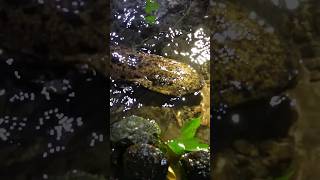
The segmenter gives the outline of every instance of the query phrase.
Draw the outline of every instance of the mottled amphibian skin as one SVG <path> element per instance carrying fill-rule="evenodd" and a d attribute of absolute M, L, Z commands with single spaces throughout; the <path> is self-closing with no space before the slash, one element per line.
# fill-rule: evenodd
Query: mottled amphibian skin
<path fill-rule="evenodd" d="M 212 28 L 211 49 L 211 55 L 212 67 L 211 69 L 214 74 L 211 78 L 213 87 L 213 96 L 215 105 L 222 102 L 231 106 L 235 106 L 253 100 L 269 96 L 282 91 L 295 82 L 295 70 L 297 63 L 297 58 L 294 54 L 294 51 L 289 43 L 285 42 L 281 39 L 281 35 L 276 27 L 270 25 L 256 13 L 247 9 L 236 3 L 226 3 L 214 3 L 209 14 L 210 22 L 209 26 Z"/>
<path fill-rule="evenodd" d="M 147 89 L 167 95 L 177 96 L 181 96 L 192 93 L 196 92 L 202 88 L 202 79 L 198 73 L 191 66 L 171 59 L 165 58 L 161 56 L 151 54 L 141 53 L 135 52 L 127 48 L 121 47 L 111 47 L 111 77 L 118 80 L 122 80 L 134 82 L 139 84 Z"/>

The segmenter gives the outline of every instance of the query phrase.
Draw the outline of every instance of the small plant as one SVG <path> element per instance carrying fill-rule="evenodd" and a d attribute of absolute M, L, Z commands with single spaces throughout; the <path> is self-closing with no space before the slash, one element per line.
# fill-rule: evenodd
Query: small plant
<path fill-rule="evenodd" d="M 275 178 L 275 180 L 290 180 L 290 178 L 294 175 L 294 171 L 290 170 L 291 171 L 286 172 L 283 176 Z"/>
<path fill-rule="evenodd" d="M 156 20 L 156 18 L 155 14 L 159 8 L 159 6 L 158 2 L 155 1 L 157 0 L 146 0 L 146 4 L 145 9 L 146 15 L 145 20 L 146 18 L 147 23 L 151 24 L 155 24 Z"/>
<path fill-rule="evenodd" d="M 181 129 L 181 131 L 179 137 L 175 139 L 167 141 L 166 143 L 171 150 L 177 155 L 181 155 L 187 152 L 203 150 L 207 150 L 210 146 L 207 144 L 202 143 L 201 140 L 196 137 L 195 136 L 197 131 L 200 126 L 201 122 L 201 118 L 194 118 L 185 123 L 184 125 Z"/>

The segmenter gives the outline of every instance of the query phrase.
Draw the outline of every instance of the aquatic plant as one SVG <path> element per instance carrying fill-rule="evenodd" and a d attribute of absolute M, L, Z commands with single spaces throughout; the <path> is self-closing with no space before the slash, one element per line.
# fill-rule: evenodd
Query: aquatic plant
<path fill-rule="evenodd" d="M 154 15 L 157 11 L 159 8 L 159 3 L 155 0 L 146 0 L 146 4 L 145 9 L 146 15 L 145 19 L 147 23 L 151 24 L 155 24 L 156 20 L 156 16 Z"/>
<path fill-rule="evenodd" d="M 210 145 L 201 142 L 201 140 L 196 137 L 195 136 L 197 131 L 200 126 L 201 122 L 201 120 L 198 116 L 198 118 L 194 118 L 190 120 L 184 124 L 180 131 L 180 134 L 178 138 L 167 141 L 166 143 L 171 150 L 177 155 L 181 155 L 187 152 L 204 150 L 208 150 L 209 146 Z"/>

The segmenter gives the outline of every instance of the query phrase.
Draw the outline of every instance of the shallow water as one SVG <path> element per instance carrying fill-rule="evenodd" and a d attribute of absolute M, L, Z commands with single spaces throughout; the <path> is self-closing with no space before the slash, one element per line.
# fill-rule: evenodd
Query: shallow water
<path fill-rule="evenodd" d="M 205 27 L 201 27 L 201 22 L 205 17 L 198 16 L 200 26 L 195 28 L 190 25 L 177 22 L 171 22 L 173 17 L 178 20 L 184 22 L 188 15 L 188 9 L 192 3 L 196 6 L 200 6 L 193 2 L 189 2 L 185 7 L 180 4 L 174 5 L 164 1 L 159 2 L 161 6 L 157 14 L 157 20 L 155 25 L 147 24 L 144 18 L 144 1 L 114 1 L 112 4 L 113 25 L 111 31 L 111 44 L 129 47 L 135 50 L 159 55 L 183 62 L 191 65 L 208 78 L 210 73 L 207 70 L 209 62 L 209 35 L 204 31 Z M 150 118 L 154 116 L 156 121 L 162 125 L 164 139 L 168 139 L 178 133 L 177 129 L 182 125 L 184 121 L 198 115 L 197 113 L 186 115 L 181 119 L 177 119 L 178 114 L 182 114 L 187 113 L 188 109 L 199 106 L 202 98 L 200 91 L 193 94 L 181 97 L 167 96 L 147 90 L 140 86 L 132 85 L 114 80 L 112 84 L 111 93 L 111 106 L 112 112 L 116 112 L 122 114 L 119 116 L 124 116 L 127 114 L 138 114 Z M 158 114 L 162 112 L 172 115 L 161 117 L 156 117 L 152 114 Z M 169 127 L 173 127 L 171 130 L 165 130 Z M 178 11 L 173 11 L 174 8 L 178 8 Z"/>
<path fill-rule="evenodd" d="M 205 88 L 182 96 L 166 95 L 151 90 L 142 85 L 131 83 L 129 82 L 112 79 L 110 94 L 111 119 L 111 123 L 118 121 L 124 117 L 135 115 L 145 118 L 155 120 L 159 125 L 161 129 L 161 140 L 166 141 L 172 139 L 177 138 L 180 133 L 180 128 L 190 119 L 201 116 L 202 118 L 202 126 L 198 131 L 197 136 L 206 143 L 210 144 L 210 132 L 209 128 L 210 122 L 210 93 L 209 89 L 210 85 L 210 75 L 209 66 L 210 62 L 209 41 L 210 41 L 208 28 L 205 26 L 206 16 L 205 11 L 200 13 L 206 2 L 188 1 L 175 2 L 165 1 L 159 1 L 160 7 L 156 14 L 157 19 L 154 25 L 146 23 L 144 9 L 145 5 L 145 1 L 123 0 L 125 1 L 112 1 L 112 26 L 110 34 L 112 46 L 128 47 L 134 51 L 139 51 L 147 53 L 154 54 L 187 64 L 196 70 L 193 76 L 200 75 L 203 82 L 206 82 Z M 149 68 L 157 70 L 158 64 L 151 64 Z M 179 170 L 172 164 L 176 174 L 175 176 L 179 177 Z M 190 16 L 194 18 L 194 21 L 189 20 Z M 148 78 L 148 73 L 144 75 Z M 194 22 L 198 23 L 195 27 Z M 118 72 L 110 72 L 115 74 Z"/>
<path fill-rule="evenodd" d="M 122 156 L 124 143 L 108 145 L 109 126 L 130 116 L 134 121 L 136 115 L 148 120 L 137 129 L 148 127 L 148 122 L 157 123 L 161 128 L 160 139 L 165 141 L 177 138 L 184 124 L 194 117 L 201 117 L 201 125 L 195 136 L 211 146 L 212 178 L 221 180 L 282 179 L 319 179 L 319 129 L 320 71 L 320 3 L 316 0 L 204 0 L 157 0 L 159 6 L 156 11 L 154 25 L 146 20 L 146 0 L 111 0 L 109 19 L 105 20 L 106 1 L 68 0 L 30 0 L 20 1 L 2 0 L 0 4 L 0 158 L 0 179 L 20 180 L 85 178 L 90 179 L 108 179 L 106 168 L 111 158 L 112 176 L 122 171 L 116 168 L 124 164 Z M 113 49 L 120 47 L 127 50 L 128 60 L 124 60 L 126 68 L 111 69 L 111 77 L 107 80 L 111 68 L 106 65 L 110 56 L 110 63 L 118 63 L 122 56 L 109 55 L 107 44 Z M 183 168 L 177 163 L 179 159 L 169 151 L 168 160 L 170 164 L 168 179 L 183 179 Z M 106 101 L 105 92 L 110 82 L 109 96 L 110 117 L 106 117 Z M 159 62 L 152 61 L 139 68 L 139 63 L 147 57 L 159 58 Z M 162 158 L 159 165 L 167 165 L 167 160 Z M 104 35 L 111 28 L 107 41 Z M 202 86 L 200 90 L 197 79 L 201 79 Z M 137 56 L 137 52 L 145 52 L 143 56 Z M 167 152 L 159 142 L 158 147 Z M 111 157 L 105 149 L 111 149 Z M 150 140 L 141 138 L 144 143 Z M 134 122 L 125 125 L 131 127 Z M 179 73 L 186 76 L 177 77 Z M 171 62 L 164 65 L 160 62 Z"/>

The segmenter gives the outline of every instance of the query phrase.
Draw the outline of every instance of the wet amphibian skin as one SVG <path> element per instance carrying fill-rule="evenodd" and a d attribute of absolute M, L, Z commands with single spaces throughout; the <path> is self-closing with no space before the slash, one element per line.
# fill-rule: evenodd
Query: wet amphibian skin
<path fill-rule="evenodd" d="M 198 73 L 189 65 L 156 55 L 151 54 L 139 53 L 134 52 L 129 49 L 121 47 L 115 47 L 111 49 L 111 53 L 112 57 L 111 62 L 111 77 L 117 80 L 122 80 L 134 82 L 148 89 L 162 94 L 176 96 L 182 96 L 188 94 L 194 93 L 202 88 L 202 79 Z"/>
<path fill-rule="evenodd" d="M 297 64 L 297 58 L 293 57 L 294 52 L 290 50 L 290 45 L 285 42 L 280 38 L 278 30 L 269 24 L 257 14 L 253 11 L 246 9 L 239 4 L 234 3 L 215 3 L 212 7 L 212 11 L 210 11 L 211 25 L 212 33 L 211 52 L 212 70 L 215 75 L 211 77 L 216 88 L 213 93 L 215 98 L 213 102 L 217 104 L 222 101 L 231 106 L 235 106 L 248 101 L 253 100 L 272 95 L 277 92 L 282 91 L 292 84 L 294 84 L 295 78 L 295 68 Z"/>

